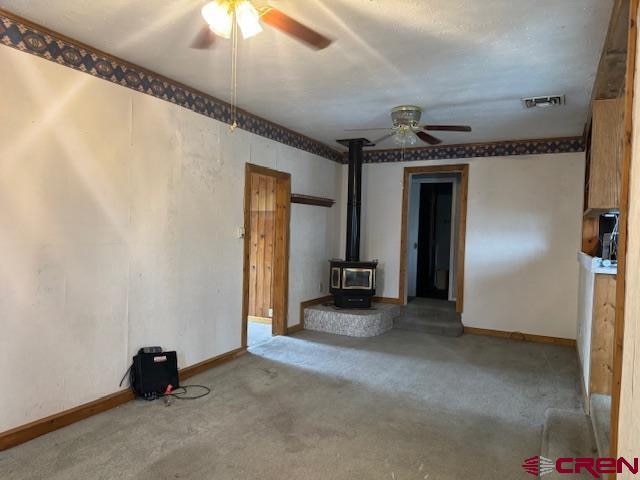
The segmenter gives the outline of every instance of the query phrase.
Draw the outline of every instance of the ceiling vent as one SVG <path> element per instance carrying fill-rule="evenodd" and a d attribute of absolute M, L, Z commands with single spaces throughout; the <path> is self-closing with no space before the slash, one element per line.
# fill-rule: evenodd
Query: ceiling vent
<path fill-rule="evenodd" d="M 559 106 L 565 105 L 566 101 L 565 99 L 565 95 L 553 95 L 549 96 L 543 96 L 537 97 L 523 98 L 522 101 L 523 107 L 527 109 L 536 108 L 543 108 Z"/>

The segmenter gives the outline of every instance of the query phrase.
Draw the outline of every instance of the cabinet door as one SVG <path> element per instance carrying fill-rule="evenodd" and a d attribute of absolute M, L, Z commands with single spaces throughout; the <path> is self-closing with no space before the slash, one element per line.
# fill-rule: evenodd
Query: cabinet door
<path fill-rule="evenodd" d="M 589 190 L 587 210 L 605 211 L 619 208 L 620 186 L 620 176 L 622 149 L 623 99 L 609 99 L 607 100 L 594 100 L 593 105 L 593 124 L 591 150 L 591 155 L 588 190 Z"/>
<path fill-rule="evenodd" d="M 594 283 L 591 344 L 590 363 L 590 393 L 611 394 L 613 375 L 614 336 L 616 296 L 616 275 L 596 274 Z"/>

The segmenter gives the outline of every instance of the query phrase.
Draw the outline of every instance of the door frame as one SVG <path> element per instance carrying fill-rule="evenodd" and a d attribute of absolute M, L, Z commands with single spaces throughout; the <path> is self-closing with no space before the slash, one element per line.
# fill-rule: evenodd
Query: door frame
<path fill-rule="evenodd" d="M 289 246 L 290 236 L 290 215 L 291 177 L 289 173 L 279 171 L 253 164 L 247 163 L 245 167 L 244 216 L 244 231 L 242 321 L 241 344 L 243 348 L 247 348 L 247 338 L 249 299 L 249 282 L 251 231 L 251 178 L 253 173 L 273 177 L 276 181 L 276 210 L 274 244 L 274 256 L 272 288 L 273 292 L 273 306 L 272 329 L 273 335 L 286 335 L 287 331 L 288 305 Z"/>
<path fill-rule="evenodd" d="M 452 199 L 451 206 L 452 214 L 451 231 L 450 236 L 451 240 L 450 251 L 450 273 L 457 269 L 457 261 L 456 257 L 457 251 L 457 229 L 458 217 L 457 210 L 459 191 L 460 186 L 458 180 L 453 178 L 439 179 L 430 179 L 427 181 L 422 181 L 414 182 L 415 178 L 411 178 L 411 183 L 412 187 L 416 182 L 420 185 L 427 183 L 443 183 L 452 185 Z M 456 281 L 456 275 L 450 275 L 448 285 L 448 301 L 456 302 L 456 295 L 453 294 L 455 290 L 454 285 Z M 412 223 L 416 218 L 408 218 L 407 229 L 407 235 Z M 410 211 L 412 199 L 411 191 L 410 189 L 409 196 L 408 212 Z M 407 295 L 409 295 L 409 286 L 412 280 L 407 276 Z M 408 246 L 411 240 L 408 234 L 407 241 Z M 409 260 L 411 254 L 407 253 L 407 259 Z M 409 247 L 408 252 L 412 251 Z"/>
<path fill-rule="evenodd" d="M 401 218 L 400 266 L 399 277 L 399 300 L 401 304 L 407 304 L 407 278 L 408 250 L 407 246 L 408 240 L 408 214 L 409 198 L 412 176 L 422 174 L 431 174 L 454 173 L 460 174 L 460 184 L 458 201 L 460 206 L 459 226 L 458 230 L 456 259 L 457 263 L 456 274 L 456 311 L 462 314 L 464 305 L 464 278 L 467 210 L 469 164 L 458 164 L 456 165 L 445 165 L 405 167 L 403 178 L 403 192 Z"/>
<path fill-rule="evenodd" d="M 633 174 L 632 169 L 637 161 L 637 147 L 634 143 L 634 125 L 638 121 L 634 116 L 634 102 L 638 93 L 635 87 L 636 77 L 636 64 L 638 27 L 637 23 L 640 5 L 640 0 L 632 0 L 629 4 L 629 20 L 627 32 L 627 45 L 626 66 L 623 95 L 624 103 L 623 138 L 621 170 L 620 209 L 620 224 L 618 250 L 618 263 L 616 289 L 616 308 L 614 332 L 613 371 L 611 403 L 610 457 L 618 457 L 621 452 L 620 443 L 620 429 L 623 375 L 623 368 L 633 369 L 633 362 L 624 358 L 625 343 L 634 347 L 638 340 L 636 329 L 625 326 L 628 322 L 633 324 L 638 311 L 638 303 L 636 294 L 627 285 L 637 286 L 637 270 L 626 268 L 630 263 L 637 260 L 637 252 L 628 250 L 629 237 L 633 238 L 637 234 L 637 218 L 632 216 L 630 193 L 632 189 Z M 628 375 L 623 380 L 631 382 L 632 376 Z M 614 4 L 614 13 L 618 3 Z M 624 9 L 624 1 L 620 3 Z M 616 478 L 614 473 L 610 478 Z"/>
<path fill-rule="evenodd" d="M 455 267 L 455 256 L 456 252 L 455 245 L 454 229 L 452 228 L 455 224 L 457 219 L 454 209 L 454 198 L 456 187 L 458 182 L 457 178 L 447 178 L 442 181 L 436 176 L 429 176 L 425 181 L 418 183 L 415 178 L 411 178 L 410 196 L 408 208 L 411 209 L 412 196 L 413 189 L 416 188 L 420 192 L 419 196 L 420 200 L 417 211 L 418 217 L 418 222 L 414 225 L 412 221 L 416 218 L 408 218 L 408 232 L 410 237 L 410 231 L 412 226 L 417 227 L 418 237 L 416 242 L 419 247 L 429 246 L 426 250 L 423 248 L 416 248 L 416 295 L 418 295 L 417 287 L 419 285 L 424 288 L 423 282 L 418 282 L 418 279 L 425 280 L 419 261 L 424 258 L 425 252 L 430 259 L 430 261 L 434 261 L 432 274 L 435 276 L 428 279 L 429 283 L 433 280 L 434 284 L 429 286 L 429 291 L 431 286 L 435 287 L 436 278 L 435 277 L 437 271 L 436 266 L 439 249 L 438 243 L 434 238 L 430 238 L 427 244 L 420 242 L 421 238 L 421 233 L 425 233 L 422 220 L 428 218 L 435 221 L 428 229 L 435 228 L 432 233 L 436 234 L 435 223 L 437 215 L 431 219 L 431 215 L 424 216 L 422 195 L 425 188 L 431 188 L 437 190 L 445 189 L 451 192 L 448 211 L 451 216 L 450 220 L 450 224 L 448 228 L 449 241 L 446 249 L 450 257 L 448 262 L 449 272 L 445 288 L 446 292 L 445 298 L 450 301 L 451 289 L 452 272 Z M 407 259 L 410 260 L 412 249 L 411 238 L 408 238 L 407 245 Z M 435 204 L 429 206 L 438 209 L 438 202 L 436 198 Z M 408 274 L 407 279 L 408 284 L 411 285 L 411 279 Z M 411 294 L 408 288 L 407 295 Z M 433 245 L 430 240 L 434 241 Z"/>

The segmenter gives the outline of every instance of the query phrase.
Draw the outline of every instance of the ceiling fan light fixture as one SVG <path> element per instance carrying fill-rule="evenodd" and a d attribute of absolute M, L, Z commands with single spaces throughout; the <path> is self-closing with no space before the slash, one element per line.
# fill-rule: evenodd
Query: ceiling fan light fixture
<path fill-rule="evenodd" d="M 393 137 L 395 143 L 400 146 L 411 146 L 416 145 L 419 141 L 419 139 L 415 133 L 409 128 L 400 128 L 397 132 Z"/>
<path fill-rule="evenodd" d="M 215 0 L 207 3 L 203 6 L 201 12 L 202 16 L 211 29 L 215 34 L 227 39 L 231 37 L 233 20 L 231 12 L 229 10 L 227 1 Z"/>
<path fill-rule="evenodd" d="M 238 3 L 235 10 L 236 18 L 244 39 L 252 38 L 263 30 L 259 20 L 260 16 L 257 10 L 249 1 L 245 0 Z"/>

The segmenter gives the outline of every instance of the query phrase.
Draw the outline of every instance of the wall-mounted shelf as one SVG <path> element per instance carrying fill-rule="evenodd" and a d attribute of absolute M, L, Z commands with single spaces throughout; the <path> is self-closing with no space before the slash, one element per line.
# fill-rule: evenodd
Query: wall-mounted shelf
<path fill-rule="evenodd" d="M 291 194 L 291 203 L 303 204 L 308 205 L 319 206 L 329 208 L 333 206 L 336 200 L 321 197 L 299 194 Z"/>

